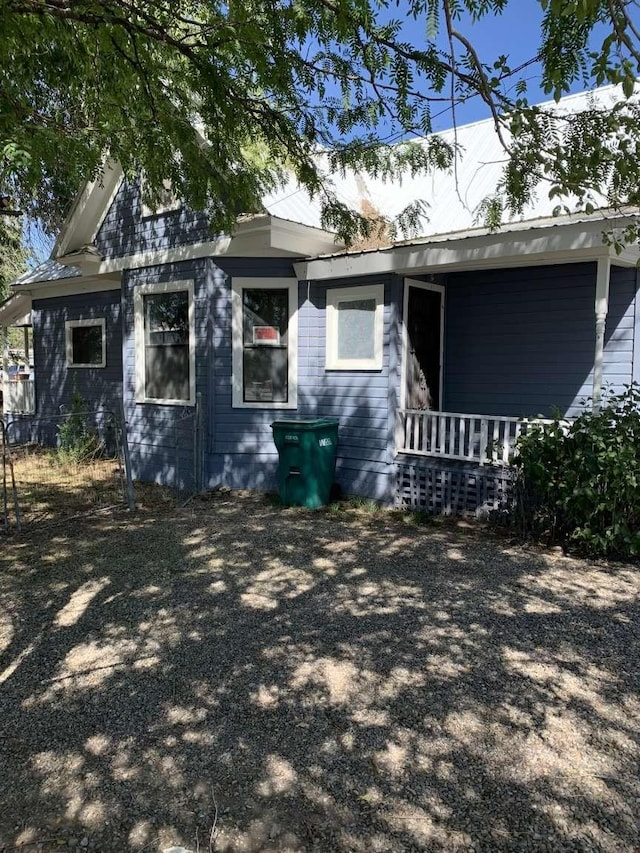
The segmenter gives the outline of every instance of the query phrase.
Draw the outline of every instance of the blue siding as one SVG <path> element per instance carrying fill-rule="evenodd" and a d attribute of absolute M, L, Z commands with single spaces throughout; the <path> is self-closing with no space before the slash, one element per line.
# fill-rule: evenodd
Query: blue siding
<path fill-rule="evenodd" d="M 49 416 L 59 413 L 61 405 L 70 406 L 75 385 L 90 407 L 118 408 L 122 392 L 122 343 L 121 298 L 119 289 L 101 292 L 35 300 L 32 309 L 36 395 L 36 410 L 38 415 Z M 102 368 L 67 368 L 65 324 L 66 320 L 101 319 L 106 320 L 106 366 Z"/>
<path fill-rule="evenodd" d="M 212 238 L 206 215 L 202 212 L 195 213 L 185 208 L 151 217 L 143 218 L 140 191 L 137 183 L 128 183 L 123 181 L 96 237 L 95 243 L 100 252 L 108 258 L 133 254 L 145 251 L 166 249 L 181 245 L 202 242 Z"/>
<path fill-rule="evenodd" d="M 205 429 L 209 379 L 209 364 L 207 356 L 207 341 L 210 313 L 210 278 L 207 260 L 198 261 L 127 271 L 123 277 L 123 364 L 124 372 L 123 395 L 131 458 L 134 475 L 139 480 L 155 481 L 174 486 L 192 486 L 194 481 L 194 448 L 195 432 L 194 407 L 189 406 L 135 403 L 135 373 L 134 290 L 137 285 L 167 281 L 194 280 L 196 356 L 196 391 L 202 402 L 202 424 Z"/>
<path fill-rule="evenodd" d="M 136 286 L 145 283 L 178 280 L 193 280 L 195 285 L 196 367 L 196 392 L 200 397 L 205 459 L 204 485 L 223 483 L 239 488 L 272 488 L 275 482 L 276 461 L 270 435 L 266 450 L 256 438 L 265 413 L 260 411 L 234 410 L 231 421 L 224 415 L 230 410 L 231 392 L 231 326 L 230 275 L 255 276 L 294 276 L 291 261 L 287 259 L 215 259 L 207 259 L 126 272 L 123 288 L 124 320 L 124 396 L 132 460 L 136 477 L 170 484 L 190 485 L 192 481 L 194 430 L 193 407 L 135 403 L 135 352 L 133 295 Z M 230 432 L 233 441 L 224 441 Z M 264 456 L 265 464 L 259 458 L 260 452 Z"/>
<path fill-rule="evenodd" d="M 578 413 L 581 400 L 591 393 L 595 339 L 595 264 L 568 265 L 474 272 L 449 275 L 446 287 L 446 308 L 444 406 L 445 410 L 500 415 L 523 415 L 549 414 L 553 406 L 568 414 Z M 635 270 L 613 267 L 611 273 L 610 304 L 606 330 L 604 365 L 604 382 L 615 393 L 631 380 L 635 313 Z"/>
<path fill-rule="evenodd" d="M 346 493 L 365 495 L 388 501 L 393 498 L 393 448 L 395 411 L 398 405 L 397 396 L 399 361 L 398 336 L 398 310 L 401 303 L 401 278 L 388 276 L 335 280 L 318 285 L 302 283 L 300 289 L 299 373 L 300 414 L 305 416 L 338 417 L 340 421 L 337 472 L 337 480 Z M 329 288 L 384 283 L 384 331 L 383 366 L 381 371 L 325 371 L 326 317 L 326 295 Z"/>
<path fill-rule="evenodd" d="M 284 258 L 259 259 L 255 258 L 217 258 L 210 262 L 212 281 L 210 347 L 210 386 L 208 446 L 208 472 L 210 484 L 222 483 L 235 488 L 272 489 L 276 487 L 277 457 L 269 425 L 282 411 L 255 409 L 233 409 L 231 405 L 232 385 L 231 292 L 231 277 L 295 277 L 291 259 Z"/>
<path fill-rule="evenodd" d="M 400 280 L 394 276 L 372 279 L 343 280 L 321 285 L 304 282 L 299 283 L 298 358 L 298 406 L 296 410 L 232 408 L 232 366 L 230 276 L 294 276 L 290 261 L 217 259 L 213 274 L 212 331 L 209 416 L 209 482 L 223 482 L 233 487 L 273 489 L 276 485 L 277 457 L 270 426 L 275 419 L 282 417 L 336 417 L 340 418 L 337 479 L 345 492 L 390 499 L 392 486 L 389 474 L 392 461 L 393 417 L 396 406 L 398 359 L 396 308 L 399 300 Z M 326 286 L 353 286 L 373 282 L 385 284 L 384 336 L 385 344 L 383 370 L 376 372 L 324 372 Z"/>

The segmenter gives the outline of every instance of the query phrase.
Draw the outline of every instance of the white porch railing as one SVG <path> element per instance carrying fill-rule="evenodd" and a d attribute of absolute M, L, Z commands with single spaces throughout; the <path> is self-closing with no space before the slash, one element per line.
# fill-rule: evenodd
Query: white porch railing
<path fill-rule="evenodd" d="M 532 425 L 550 423 L 549 420 L 534 418 L 529 419 L 444 412 L 429 410 L 398 410 L 396 433 L 396 452 L 425 456 L 430 456 L 474 462 L 480 464 L 495 463 L 510 464 L 518 437 L 529 430 Z"/>
<path fill-rule="evenodd" d="M 35 413 L 35 382 L 31 379 L 26 380 L 5 380 L 2 384 L 2 406 L 4 413 L 25 414 L 30 414 Z"/>

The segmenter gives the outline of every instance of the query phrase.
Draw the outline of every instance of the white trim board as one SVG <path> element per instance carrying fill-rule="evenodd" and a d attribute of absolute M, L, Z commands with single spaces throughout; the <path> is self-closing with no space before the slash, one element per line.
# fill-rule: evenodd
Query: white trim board
<path fill-rule="evenodd" d="M 65 333 L 66 367 L 69 369 L 100 369 L 106 367 L 106 323 L 105 318 L 97 318 L 91 319 L 68 320 L 65 323 Z M 98 363 L 75 363 L 73 360 L 73 330 L 76 328 L 86 328 L 88 327 L 97 327 L 101 328 L 101 361 Z"/>
<path fill-rule="evenodd" d="M 297 408 L 298 353 L 298 280 L 293 278 L 271 278 L 233 277 L 231 287 L 232 313 L 232 407 L 242 409 L 284 410 Z M 288 362 L 288 402 L 246 402 L 243 398 L 243 318 L 242 290 L 253 289 L 288 289 L 289 310 L 287 352 Z"/>
<path fill-rule="evenodd" d="M 56 257 L 78 249 L 93 242 L 116 196 L 124 177 L 120 165 L 109 159 L 104 165 L 100 174 L 95 180 L 86 183 L 78 195 L 54 245 L 52 256 Z"/>
<path fill-rule="evenodd" d="M 603 243 L 603 228 L 611 223 L 596 222 L 576 223 L 512 232 L 501 232 L 448 240 L 443 239 L 357 254 L 349 254 L 313 259 L 293 265 L 299 279 L 317 281 L 337 278 L 394 273 L 405 275 L 427 274 L 435 272 L 557 264 L 567 262 L 595 261 L 602 256 L 609 256 L 614 264 L 633 265 L 633 251 L 617 257 L 614 249 Z"/>
<path fill-rule="evenodd" d="M 195 285 L 193 280 L 184 280 L 137 285 L 134 290 L 134 329 L 135 351 L 135 404 L 167 405 L 176 406 L 194 406 L 196 402 L 196 351 L 195 328 Z M 188 299 L 189 346 L 189 400 L 177 399 L 153 398 L 146 397 L 145 379 L 146 375 L 144 314 L 144 296 L 152 294 L 173 293 L 187 291 Z"/>
<path fill-rule="evenodd" d="M 401 372 L 400 409 L 406 409 L 407 374 L 407 364 L 408 331 L 407 327 L 409 288 L 414 287 L 439 292 L 441 296 L 440 341 L 439 397 L 441 410 L 443 408 L 444 376 L 445 305 L 446 292 L 444 286 L 434 283 L 405 278 L 403 284 L 403 305 L 401 339 Z"/>
<path fill-rule="evenodd" d="M 27 295 L 33 300 L 41 300 L 58 297 L 115 290 L 121 290 L 121 277 L 106 276 L 102 279 L 76 277 L 56 282 L 30 284 L 20 288 L 16 293 Z"/>
<path fill-rule="evenodd" d="M 18 292 L 11 295 L 0 307 L 0 328 L 4 328 L 16 324 L 18 320 L 26 320 L 31 311 L 32 299 L 29 293 Z"/>
<path fill-rule="evenodd" d="M 342 288 L 328 288 L 326 294 L 326 328 L 325 351 L 325 371 L 381 371 L 383 366 L 384 306 L 384 283 Z M 343 302 L 369 300 L 375 300 L 374 329 L 374 353 L 372 358 L 362 359 L 339 359 L 339 305 Z"/>

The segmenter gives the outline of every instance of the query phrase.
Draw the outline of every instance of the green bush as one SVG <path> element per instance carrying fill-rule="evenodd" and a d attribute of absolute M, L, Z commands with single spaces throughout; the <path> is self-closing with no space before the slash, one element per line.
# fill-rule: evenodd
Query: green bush
<path fill-rule="evenodd" d="M 87 421 L 87 404 L 74 385 L 71 409 L 69 414 L 58 428 L 58 449 L 57 453 L 60 463 L 86 463 L 99 457 L 102 452 L 102 444 L 96 431 L 91 429 Z"/>
<path fill-rule="evenodd" d="M 518 442 L 514 465 L 512 516 L 526 537 L 557 544 L 586 555 L 625 558 L 637 557 L 640 553 L 640 387 L 631 384 L 624 393 L 609 398 L 597 414 L 587 410 L 570 423 L 557 418 L 550 424 L 534 426 Z"/>

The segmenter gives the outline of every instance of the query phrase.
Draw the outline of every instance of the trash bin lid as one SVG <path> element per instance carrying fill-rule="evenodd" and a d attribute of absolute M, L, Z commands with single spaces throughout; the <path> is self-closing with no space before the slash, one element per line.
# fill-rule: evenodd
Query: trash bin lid
<path fill-rule="evenodd" d="M 281 419 L 274 421 L 271 425 L 272 429 L 276 427 L 286 428 L 287 430 L 298 431 L 311 430 L 329 426 L 336 426 L 340 423 L 338 418 L 304 418 L 296 419 L 293 418 L 289 419 Z"/>

